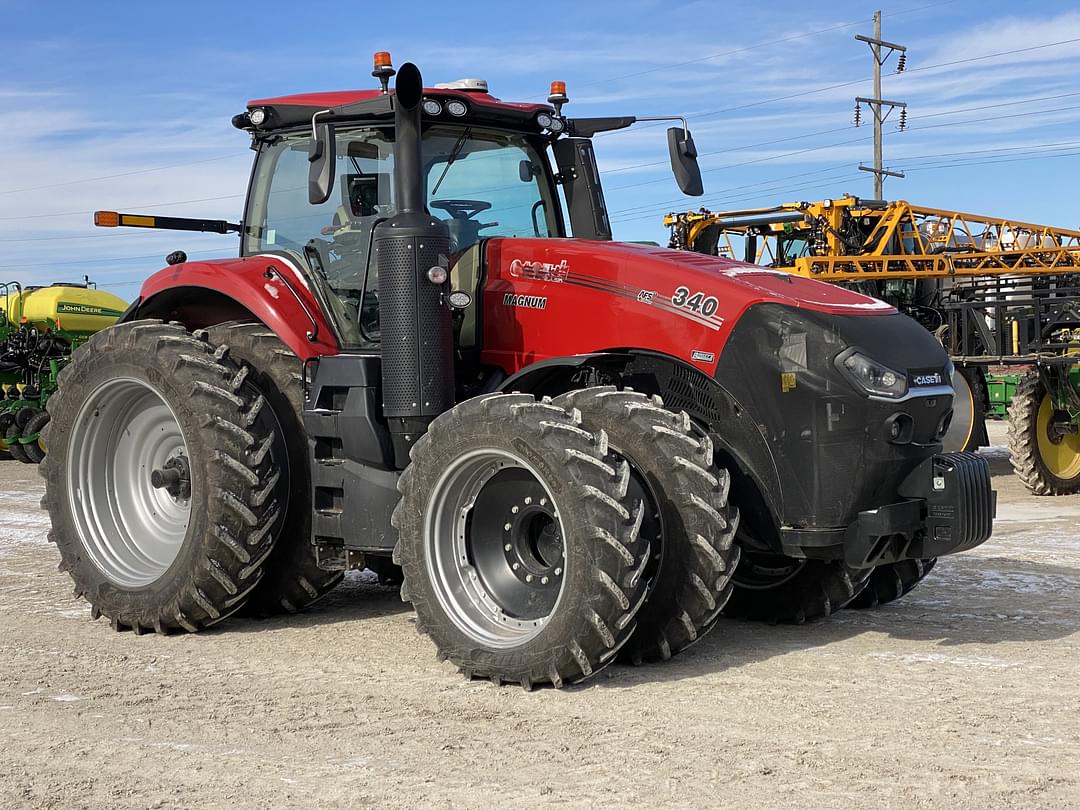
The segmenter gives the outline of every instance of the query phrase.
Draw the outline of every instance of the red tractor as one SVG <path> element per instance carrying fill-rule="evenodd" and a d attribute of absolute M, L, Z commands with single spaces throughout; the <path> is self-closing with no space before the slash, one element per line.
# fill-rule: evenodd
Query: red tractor
<path fill-rule="evenodd" d="M 242 223 L 98 212 L 97 224 L 239 233 L 240 258 L 190 263 L 180 250 L 147 283 L 123 319 L 76 352 L 51 400 L 46 501 L 63 564 L 95 615 L 136 632 L 198 631 L 238 611 L 300 610 L 321 597 L 350 569 L 365 566 L 400 582 L 422 632 L 467 675 L 531 685 L 580 682 L 614 660 L 664 660 L 702 638 L 723 612 L 774 621 L 821 617 L 847 604 L 871 583 L 885 599 L 899 595 L 939 555 L 970 549 L 988 538 L 995 506 L 987 466 L 977 455 L 938 453 L 951 413 L 950 363 L 932 335 L 891 307 L 844 289 L 719 258 L 613 242 L 590 137 L 641 119 L 564 117 L 565 87 L 553 82 L 549 104 L 502 103 L 477 79 L 424 88 L 415 65 L 394 70 L 380 53 L 374 71 L 382 90 L 318 93 L 254 101 L 232 123 L 250 133 L 256 157 Z M 667 130 L 673 169 L 684 192 L 701 194 L 694 144 L 684 123 Z"/>

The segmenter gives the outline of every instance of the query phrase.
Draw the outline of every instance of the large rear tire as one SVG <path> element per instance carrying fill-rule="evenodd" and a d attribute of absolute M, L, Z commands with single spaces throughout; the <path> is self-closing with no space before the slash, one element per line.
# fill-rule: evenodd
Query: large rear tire
<path fill-rule="evenodd" d="M 554 404 L 580 412 L 583 426 L 592 432 L 605 431 L 612 449 L 630 462 L 634 475 L 631 486 L 640 481 L 640 497 L 648 506 L 643 530 L 653 547 L 649 595 L 637 618 L 638 628 L 620 655 L 632 662 L 666 660 L 692 645 L 713 628 L 731 593 L 731 580 L 740 554 L 733 542 L 738 523 L 738 511 L 728 504 L 729 471 L 715 467 L 712 443 L 706 433 L 695 426 L 685 412 L 676 413 L 664 408 L 660 398 L 604 386 L 572 391 L 553 400 Z"/>
<path fill-rule="evenodd" d="M 932 571 L 936 563 L 936 557 L 927 559 L 914 559 L 876 566 L 871 574 L 866 586 L 849 604 L 849 608 L 861 609 L 870 608 L 896 601 L 910 592 Z"/>
<path fill-rule="evenodd" d="M 1037 495 L 1062 495 L 1080 492 L 1080 433 L 1054 431 L 1055 422 L 1061 417 L 1055 412 L 1053 399 L 1037 370 L 1033 369 L 1026 374 L 1018 385 L 1009 408 L 1009 424 L 1008 428 L 1010 459 L 1014 471 L 1029 490 Z"/>
<path fill-rule="evenodd" d="M 744 550 L 734 577 L 734 590 L 725 610 L 726 614 L 734 617 L 774 623 L 802 623 L 826 617 L 846 606 L 863 590 L 874 568 L 854 569 L 836 561 L 805 560 Z"/>
<path fill-rule="evenodd" d="M 227 346 L 230 359 L 251 369 L 248 379 L 266 398 L 285 437 L 290 479 L 289 496 L 281 531 L 272 553 L 265 563 L 263 578 L 246 603 L 244 613 L 256 615 L 295 612 L 307 608 L 330 592 L 343 578 L 343 572 L 325 571 L 318 566 L 311 534 L 312 496 L 307 437 L 302 421 L 303 399 L 303 365 L 294 353 L 271 331 L 260 323 L 229 323 L 207 329 L 210 342 L 218 346 Z"/>
<path fill-rule="evenodd" d="M 267 415 L 264 398 L 245 383 L 246 374 L 221 351 L 178 325 L 136 320 L 94 334 L 61 373 L 59 391 L 48 400 L 51 422 L 45 432 L 51 448 L 41 468 L 47 484 L 44 504 L 53 522 L 50 536 L 75 584 L 75 594 L 90 601 L 93 617 L 107 616 L 115 629 L 195 632 L 236 612 L 259 581 L 273 545 L 280 514 L 282 446 Z"/>
<path fill-rule="evenodd" d="M 611 662 L 635 629 L 634 617 L 645 598 L 649 544 L 640 531 L 645 505 L 627 498 L 631 470 L 625 461 L 609 464 L 606 434 L 585 429 L 576 415 L 527 395 L 494 394 L 466 401 L 438 417 L 411 451 L 411 463 L 400 480 L 401 499 L 392 520 L 400 535 L 394 559 L 403 569 L 402 599 L 414 604 L 417 629 L 433 639 L 440 658 L 452 661 L 466 675 L 518 683 L 527 688 L 548 681 L 558 687 L 590 677 Z"/>

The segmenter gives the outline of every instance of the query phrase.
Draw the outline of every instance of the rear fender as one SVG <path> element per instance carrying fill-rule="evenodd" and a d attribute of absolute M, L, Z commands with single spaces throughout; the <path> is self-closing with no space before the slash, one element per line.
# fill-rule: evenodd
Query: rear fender
<path fill-rule="evenodd" d="M 263 323 L 303 360 L 337 354 L 340 349 L 336 336 L 303 275 L 288 260 L 277 256 L 261 255 L 236 259 L 182 263 L 158 271 L 144 283 L 139 298 L 122 320 L 153 318 L 178 321 L 193 330 L 233 320 L 251 320 Z"/>

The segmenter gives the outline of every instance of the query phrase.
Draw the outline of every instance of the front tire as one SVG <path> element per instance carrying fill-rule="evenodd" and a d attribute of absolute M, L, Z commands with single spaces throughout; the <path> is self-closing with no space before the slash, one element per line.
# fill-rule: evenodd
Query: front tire
<path fill-rule="evenodd" d="M 807 560 L 744 550 L 734 577 L 734 592 L 724 612 L 732 617 L 775 623 L 802 623 L 826 617 L 846 606 L 863 590 L 874 568 L 855 569 L 836 561 Z"/>
<path fill-rule="evenodd" d="M 661 399 L 610 387 L 597 387 L 569 392 L 552 401 L 568 410 L 578 409 L 586 429 L 606 432 L 612 449 L 627 460 L 642 482 L 642 498 L 647 504 L 646 530 L 653 545 L 653 575 L 646 603 L 638 615 L 638 627 L 622 654 L 631 662 L 666 660 L 695 643 L 713 628 L 732 591 L 731 580 L 739 558 L 739 549 L 733 542 L 738 523 L 738 511 L 728 504 L 729 472 L 715 466 L 712 442 L 706 434 L 695 426 L 685 412 L 676 413 L 664 408 Z"/>
<path fill-rule="evenodd" d="M 194 632 L 215 623 L 237 610 L 260 580 L 279 519 L 280 473 L 273 449 L 278 441 L 262 412 L 266 401 L 245 384 L 246 373 L 213 346 L 177 325 L 136 320 L 94 334 L 59 376 L 59 389 L 48 402 L 50 451 L 42 467 L 52 528 L 50 536 L 75 584 L 75 594 L 90 601 L 93 617 L 107 616 L 115 629 Z"/>
<path fill-rule="evenodd" d="M 861 609 L 871 608 L 893 602 L 909 593 L 932 571 L 936 563 L 936 558 L 904 560 L 894 563 L 880 565 L 875 567 L 865 587 L 847 607 Z"/>
<path fill-rule="evenodd" d="M 630 472 L 628 463 L 608 464 L 606 434 L 587 431 L 573 413 L 526 395 L 496 394 L 469 400 L 438 417 L 413 448 L 410 463 L 399 483 L 401 498 L 392 520 L 400 535 L 394 559 L 403 569 L 402 599 L 413 603 L 418 630 L 433 639 L 441 659 L 449 659 L 466 675 L 518 683 L 527 688 L 546 681 L 558 686 L 589 678 L 609 663 L 635 630 L 635 615 L 644 600 L 649 546 L 640 531 L 645 506 L 627 497 Z"/>

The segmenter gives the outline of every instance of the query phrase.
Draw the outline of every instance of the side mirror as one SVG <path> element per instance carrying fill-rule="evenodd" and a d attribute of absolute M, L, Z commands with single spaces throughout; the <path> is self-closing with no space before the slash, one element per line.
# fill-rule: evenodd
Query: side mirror
<path fill-rule="evenodd" d="M 527 159 L 524 159 L 519 162 L 519 179 L 524 183 L 531 183 L 538 172 L 532 162 Z"/>
<path fill-rule="evenodd" d="M 320 205 L 328 200 L 333 190 L 336 165 L 336 140 L 334 127 L 327 123 L 314 124 L 313 139 L 309 148 L 309 175 L 308 188 L 309 202 L 313 205 Z"/>
<path fill-rule="evenodd" d="M 677 183 L 684 194 L 691 196 L 702 196 L 703 190 L 700 169 L 697 160 L 697 154 L 695 145 L 689 131 L 681 127 L 672 127 L 667 130 L 668 142 L 672 170 Z"/>

